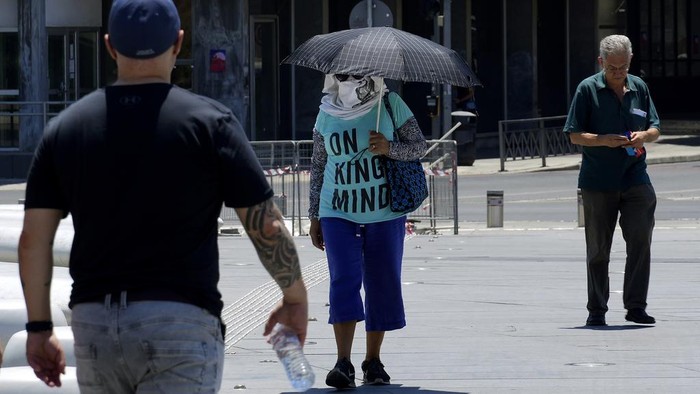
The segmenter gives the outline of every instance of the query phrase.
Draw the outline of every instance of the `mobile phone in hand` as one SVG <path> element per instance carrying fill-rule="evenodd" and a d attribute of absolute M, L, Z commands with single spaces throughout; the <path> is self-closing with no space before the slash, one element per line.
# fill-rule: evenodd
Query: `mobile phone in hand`
<path fill-rule="evenodd" d="M 640 157 L 644 152 L 644 148 L 625 147 L 626 153 L 630 156 Z M 625 135 L 628 139 L 629 140 L 631 140 L 631 132 L 626 130 Z"/>

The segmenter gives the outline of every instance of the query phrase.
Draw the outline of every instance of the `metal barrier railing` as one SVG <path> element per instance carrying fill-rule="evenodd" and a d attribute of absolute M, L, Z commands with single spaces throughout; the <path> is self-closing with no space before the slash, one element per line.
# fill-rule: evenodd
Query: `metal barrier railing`
<path fill-rule="evenodd" d="M 33 117 L 40 117 L 43 127 L 54 116 L 74 102 L 72 101 L 0 101 L 0 148 L 19 149 L 19 136 L 20 122 L 22 118 Z"/>
<path fill-rule="evenodd" d="M 258 157 L 272 187 L 275 192 L 274 198 L 294 235 L 306 235 L 309 223 L 308 216 L 309 203 L 311 158 L 314 141 L 303 140 L 301 141 L 259 141 L 251 143 L 255 152 Z M 425 223 L 427 224 L 415 226 L 426 232 L 436 232 L 442 229 L 449 229 L 458 234 L 456 142 L 452 140 L 427 141 L 431 148 L 426 156 L 420 160 L 423 164 L 429 191 L 429 196 L 419 208 L 407 216 L 412 223 Z M 221 213 L 222 221 L 236 225 L 241 225 L 233 209 L 223 207 Z"/>
<path fill-rule="evenodd" d="M 260 162 L 275 193 L 274 199 L 285 217 L 294 234 L 305 234 L 304 227 L 308 225 L 309 193 L 310 170 L 313 141 L 256 141 L 251 143 Z M 428 226 L 420 226 L 426 231 L 436 232 L 440 229 L 449 228 L 458 234 L 457 187 L 457 152 L 455 140 L 445 140 L 449 133 L 443 139 L 430 141 L 428 153 L 421 160 L 424 167 L 429 191 L 429 195 L 420 208 L 408 215 L 410 222 L 426 222 Z M 12 135 L 18 136 L 18 130 L 13 128 L 19 126 L 21 117 L 41 116 L 44 125 L 54 116 L 74 102 L 51 101 L 39 102 L 0 101 L 0 135 L 6 125 Z M 232 222 L 239 221 L 233 209 L 223 207 L 221 213 L 222 220 Z M 11 137 L 15 146 L 19 138 Z"/>
<path fill-rule="evenodd" d="M 580 154 L 582 150 L 580 146 L 572 144 L 566 134 L 562 131 L 567 115 L 559 116 L 498 121 L 498 127 L 500 162 L 500 171 L 505 171 L 505 163 L 508 159 L 514 160 L 539 157 L 542 161 L 542 167 L 546 167 L 546 157 L 551 156 L 556 156 L 570 154 Z"/>

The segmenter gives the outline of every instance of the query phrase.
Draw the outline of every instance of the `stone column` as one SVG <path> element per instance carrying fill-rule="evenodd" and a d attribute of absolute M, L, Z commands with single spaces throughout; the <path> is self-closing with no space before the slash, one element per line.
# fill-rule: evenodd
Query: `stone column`
<path fill-rule="evenodd" d="M 19 95 L 20 101 L 41 102 L 48 100 L 48 40 L 46 28 L 45 0 L 18 0 L 18 31 L 20 45 L 19 50 L 20 64 L 20 76 Z M 43 132 L 44 120 L 42 115 L 22 116 L 20 122 L 19 146 L 21 151 L 31 152 L 36 148 Z M 21 113 L 28 113 L 41 114 L 44 106 L 36 104 L 22 106 Z"/>

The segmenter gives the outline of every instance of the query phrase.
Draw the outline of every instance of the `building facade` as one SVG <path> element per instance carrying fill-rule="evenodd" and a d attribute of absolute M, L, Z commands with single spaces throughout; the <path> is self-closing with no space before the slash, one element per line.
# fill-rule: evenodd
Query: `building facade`
<path fill-rule="evenodd" d="M 321 96 L 323 75 L 315 70 L 279 64 L 286 55 L 313 35 L 371 24 L 392 26 L 453 47 L 472 65 L 483 85 L 475 90 L 479 116 L 477 135 L 496 132 L 498 120 L 564 115 L 579 81 L 597 71 L 598 41 L 607 34 L 629 34 L 635 50 L 630 72 L 647 80 L 662 118 L 698 119 L 698 111 L 677 92 L 700 85 L 700 2 L 686 0 L 372 0 L 369 19 L 367 0 L 176 0 L 186 35 L 185 46 L 173 74 L 174 84 L 214 98 L 227 105 L 242 122 L 251 140 L 310 139 Z M 33 150 L 39 140 L 45 120 L 74 100 L 116 79 L 115 65 L 104 49 L 102 40 L 112 0 L 0 0 L 0 178 L 23 178 Z M 450 117 L 453 90 L 433 84 L 389 82 L 389 88 L 399 91 L 414 112 L 427 138 L 438 138 L 457 120 Z M 437 111 L 429 104 L 437 96 Z"/>

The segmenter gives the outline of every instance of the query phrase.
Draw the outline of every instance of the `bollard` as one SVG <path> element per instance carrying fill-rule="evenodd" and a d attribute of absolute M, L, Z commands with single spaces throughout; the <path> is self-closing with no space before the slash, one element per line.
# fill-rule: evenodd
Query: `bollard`
<path fill-rule="evenodd" d="M 577 189 L 577 201 L 578 223 L 578 227 L 584 227 L 585 225 L 584 212 L 583 205 L 583 201 L 581 189 Z"/>
<path fill-rule="evenodd" d="M 503 227 L 503 191 L 487 191 L 487 227 Z"/>

